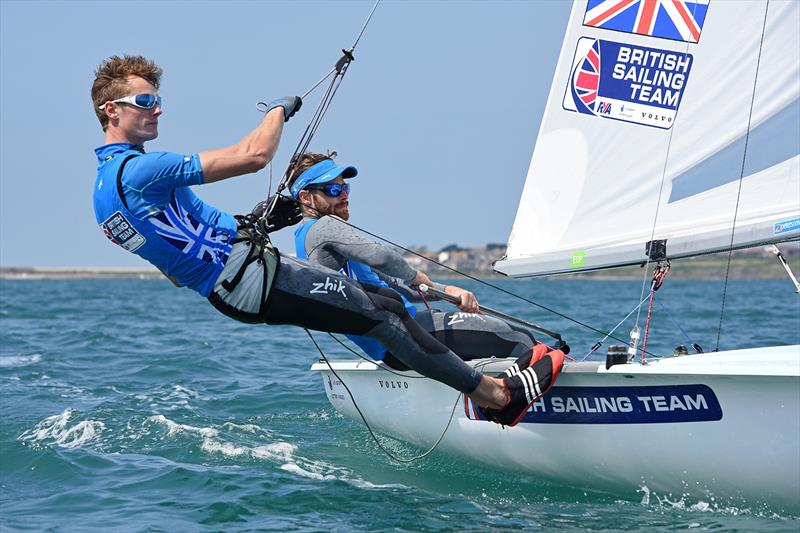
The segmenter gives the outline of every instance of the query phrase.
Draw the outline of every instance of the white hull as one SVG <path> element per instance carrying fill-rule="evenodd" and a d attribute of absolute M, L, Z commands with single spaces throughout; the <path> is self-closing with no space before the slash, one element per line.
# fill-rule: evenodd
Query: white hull
<path fill-rule="evenodd" d="M 574 486 L 629 493 L 643 486 L 657 493 L 690 494 L 773 502 L 793 508 L 800 507 L 800 346 L 782 346 L 666 358 L 649 362 L 618 365 L 606 370 L 604 363 L 567 363 L 552 392 L 516 428 L 506 428 L 476 418 L 459 394 L 446 386 L 412 372 L 389 371 L 385 366 L 363 361 L 337 361 L 331 365 L 350 390 L 371 427 L 426 449 L 440 437 L 457 405 L 449 427 L 438 449 L 497 467 L 528 473 Z M 313 365 L 312 370 L 320 372 L 330 402 L 343 415 L 361 421 L 346 390 L 324 362 Z M 492 361 L 483 369 L 487 374 L 500 373 L 510 361 Z"/>

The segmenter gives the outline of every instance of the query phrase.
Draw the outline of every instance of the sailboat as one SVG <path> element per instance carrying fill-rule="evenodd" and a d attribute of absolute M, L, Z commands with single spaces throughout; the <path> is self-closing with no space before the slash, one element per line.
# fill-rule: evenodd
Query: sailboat
<path fill-rule="evenodd" d="M 494 269 L 513 278 L 582 272 L 636 264 L 657 265 L 673 259 L 800 239 L 800 2 L 775 0 L 575 0 L 507 250 Z M 468 399 L 434 381 L 364 360 L 319 362 L 311 368 L 320 374 L 329 400 L 337 411 L 391 436 L 427 449 L 438 441 L 437 451 L 583 488 L 627 492 L 642 487 L 665 494 L 699 494 L 800 505 L 800 346 L 773 346 L 639 359 L 634 338 L 621 357 L 609 353 L 607 361 L 568 362 L 551 393 L 532 405 L 519 425 L 508 428 L 487 421 Z M 485 373 L 500 373 L 511 364 L 505 359 L 478 362 Z"/>

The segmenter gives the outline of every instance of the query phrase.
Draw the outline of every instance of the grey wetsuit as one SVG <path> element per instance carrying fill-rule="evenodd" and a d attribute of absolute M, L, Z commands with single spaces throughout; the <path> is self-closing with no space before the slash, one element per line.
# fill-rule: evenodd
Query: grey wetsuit
<path fill-rule="evenodd" d="M 416 276 L 416 272 L 401 255 L 390 248 L 374 241 L 336 216 L 322 216 L 306 232 L 304 245 L 310 263 L 326 267 L 337 271 L 344 268 L 348 260 L 355 260 L 370 266 L 378 278 L 411 301 L 420 301 L 419 294 L 408 287 L 408 283 Z M 460 312 L 443 312 L 436 309 L 428 309 L 417 313 L 415 321 L 464 360 L 493 356 L 516 358 L 531 350 L 536 343 L 531 333 L 490 316 Z M 392 348 L 384 360 L 394 367 L 403 367 L 397 361 Z M 435 284 L 440 291 L 445 288 L 440 284 Z"/>

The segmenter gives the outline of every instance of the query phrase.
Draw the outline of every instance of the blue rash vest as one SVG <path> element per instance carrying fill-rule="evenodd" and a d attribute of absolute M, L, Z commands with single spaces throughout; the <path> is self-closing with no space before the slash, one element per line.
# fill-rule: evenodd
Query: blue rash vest
<path fill-rule="evenodd" d="M 351 278 L 368 285 L 390 288 L 372 269 L 369 265 L 353 259 L 348 259 L 340 271 Z M 374 360 L 382 360 L 387 350 L 381 343 L 371 338 L 354 335 L 345 335 Z M 308 259 L 305 247 L 306 236 L 311 227 L 320 219 L 315 218 L 304 221 L 295 231 L 296 256 L 301 259 Z M 414 317 L 417 311 L 416 307 L 407 300 L 403 295 L 398 293 L 410 315 Z"/>
<path fill-rule="evenodd" d="M 128 143 L 113 143 L 96 148 L 99 165 L 93 195 L 95 216 L 101 230 L 113 242 L 145 259 L 182 285 L 208 297 L 229 256 L 237 229 L 234 217 L 205 203 L 194 194 L 189 186 L 205 183 L 198 153 L 186 155 L 168 152 L 144 153 L 141 146 Z M 124 160 L 125 166 L 119 185 L 116 178 Z M 124 199 L 119 196 L 118 185 L 123 192 Z"/>

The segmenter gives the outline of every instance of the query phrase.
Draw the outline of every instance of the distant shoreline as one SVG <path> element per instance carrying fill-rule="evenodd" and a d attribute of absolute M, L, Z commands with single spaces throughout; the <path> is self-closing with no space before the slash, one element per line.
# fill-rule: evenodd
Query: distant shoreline
<path fill-rule="evenodd" d="M 0 279 L 13 280 L 75 279 L 166 279 L 161 272 L 154 268 L 108 267 L 0 267 Z"/>
<path fill-rule="evenodd" d="M 770 249 L 764 246 L 749 249 L 733 251 L 730 255 L 726 252 L 673 260 L 670 275 L 670 279 L 701 280 L 723 280 L 729 268 L 729 280 L 789 280 L 788 275 Z M 489 245 L 473 248 L 462 248 L 452 245 L 438 252 L 431 252 L 424 249 L 411 253 L 406 253 L 405 258 L 413 268 L 423 270 L 434 279 L 464 279 L 457 271 L 473 277 L 487 279 L 513 279 L 492 271 L 492 265 L 506 252 L 505 245 Z M 0 279 L 9 280 L 110 279 L 166 279 L 160 271 L 144 263 L 141 267 L 102 267 L 82 266 L 44 267 L 30 266 L 0 267 Z M 644 274 L 641 266 L 629 266 L 599 271 L 553 276 L 545 279 L 564 279 L 641 280 Z M 795 275 L 800 276 L 800 243 L 794 242 L 783 245 L 783 252 Z"/>
<path fill-rule="evenodd" d="M 112 279 L 166 280 L 162 273 L 155 268 L 115 267 L 0 267 L 0 280 L 21 280 L 26 281 L 49 280 Z M 719 280 L 724 279 L 727 266 L 727 256 L 706 256 L 673 261 L 670 277 L 676 280 Z M 776 259 L 767 257 L 738 257 L 734 256 L 730 266 L 729 280 L 788 280 L 788 276 Z M 633 266 L 586 273 L 555 276 L 544 279 L 563 280 L 641 280 L 643 273 L 641 267 Z M 435 279 L 464 279 L 461 275 L 434 266 L 426 271 Z M 488 270 L 464 270 L 465 274 L 478 278 L 489 279 L 512 279 Z M 796 256 L 788 258 L 796 275 L 800 273 L 800 259 Z"/>

